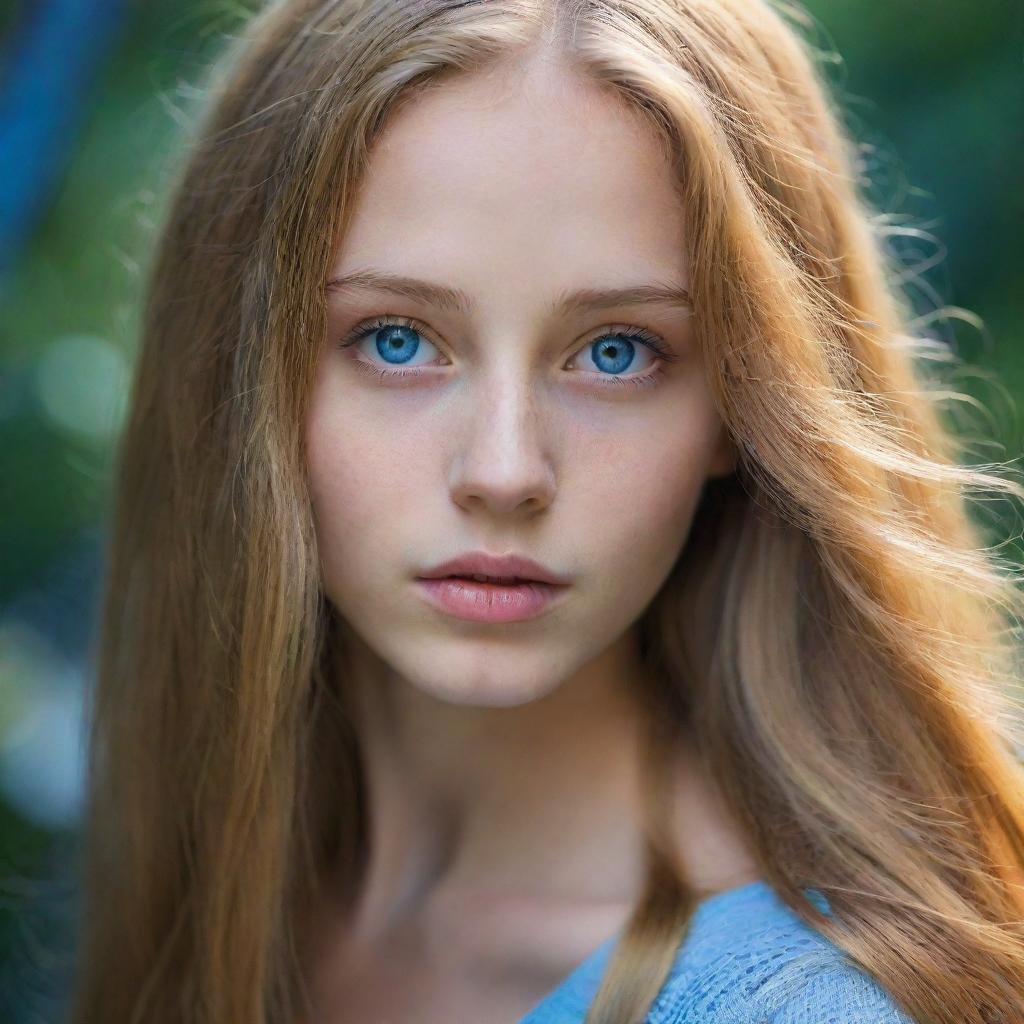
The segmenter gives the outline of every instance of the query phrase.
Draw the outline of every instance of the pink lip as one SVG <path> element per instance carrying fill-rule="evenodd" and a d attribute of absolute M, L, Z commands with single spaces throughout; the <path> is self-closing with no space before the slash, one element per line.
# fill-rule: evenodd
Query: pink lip
<path fill-rule="evenodd" d="M 510 585 L 483 583 L 469 579 L 436 578 L 417 580 L 417 584 L 423 589 L 424 595 L 434 606 L 447 613 L 466 620 L 487 623 L 503 623 L 527 620 L 541 615 L 567 591 L 569 587 L 537 582 L 527 582 Z"/>
<path fill-rule="evenodd" d="M 464 576 L 483 575 L 491 577 L 514 577 L 524 581 L 531 581 L 556 585 L 564 585 L 570 582 L 569 578 L 553 571 L 529 558 L 513 554 L 498 556 L 481 551 L 467 553 L 434 566 L 420 573 L 419 578 L 436 579 L 452 576 Z"/>

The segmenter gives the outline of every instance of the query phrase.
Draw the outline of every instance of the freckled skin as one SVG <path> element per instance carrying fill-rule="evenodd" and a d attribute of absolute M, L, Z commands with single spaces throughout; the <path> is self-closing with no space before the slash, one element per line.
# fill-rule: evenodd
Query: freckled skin
<path fill-rule="evenodd" d="M 325 346 L 308 425 L 310 467 L 328 595 L 365 640 L 410 683 L 446 701 L 506 706 L 538 698 L 580 671 L 635 621 L 663 582 L 684 542 L 705 477 L 732 467 L 684 311 L 641 307 L 605 310 L 561 320 L 546 319 L 546 307 L 562 289 L 663 280 L 687 282 L 683 219 L 666 161 L 629 110 L 583 83 L 558 81 L 541 69 L 531 81 L 496 75 L 447 83 L 401 111 L 377 146 L 333 274 L 370 266 L 461 288 L 476 302 L 472 318 L 385 293 L 369 292 L 331 302 L 329 338 L 333 343 L 360 320 L 390 313 L 423 321 L 434 332 L 411 363 L 426 367 L 421 385 L 379 383 L 346 364 L 354 350 Z M 572 599 L 538 621 L 494 627 L 443 619 L 414 594 L 413 575 L 442 558 L 476 548 L 523 552 L 575 578 Z M 607 324 L 643 325 L 662 337 L 680 356 L 654 389 L 585 385 L 600 373 L 591 349 L 596 330 Z M 369 340 L 357 346 L 363 357 L 384 368 L 388 364 Z M 633 367 L 648 368 L 657 357 L 637 343 Z M 544 88 L 557 90 L 557 102 L 543 102 Z M 563 370 L 570 355 L 581 352 L 573 370 Z"/>

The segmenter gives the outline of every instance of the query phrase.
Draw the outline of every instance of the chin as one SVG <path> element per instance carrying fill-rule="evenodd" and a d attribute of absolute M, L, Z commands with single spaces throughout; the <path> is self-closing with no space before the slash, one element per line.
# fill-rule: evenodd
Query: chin
<path fill-rule="evenodd" d="M 531 703 L 544 697 L 558 688 L 560 680 L 551 678 L 530 682 L 515 671 L 514 658 L 506 658 L 501 671 L 476 672 L 451 668 L 434 676 L 424 677 L 422 673 L 406 678 L 408 683 L 421 692 L 446 703 L 471 707 L 513 707 Z"/>
<path fill-rule="evenodd" d="M 567 674 L 558 669 L 558 659 L 537 649 L 509 647 L 502 649 L 486 643 L 476 644 L 472 639 L 448 639 L 422 647 L 413 641 L 402 644 L 400 651 L 381 651 L 380 655 L 397 678 L 422 693 L 449 704 L 477 707 L 513 707 L 539 700 L 558 689 Z M 389 647 L 394 646 L 394 638 L 390 638 Z"/>

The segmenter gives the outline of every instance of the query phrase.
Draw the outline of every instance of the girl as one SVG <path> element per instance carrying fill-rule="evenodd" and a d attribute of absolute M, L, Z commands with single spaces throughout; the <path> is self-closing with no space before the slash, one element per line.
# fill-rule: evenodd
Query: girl
<path fill-rule="evenodd" d="M 763 0 L 286 0 L 261 12 L 218 70 L 208 110 L 178 181 L 153 271 L 130 419 L 122 443 L 93 722 L 86 898 L 73 1022 L 425 1022 L 991 1023 L 1024 1020 L 1024 783 L 1009 687 L 1017 680 L 1018 574 L 984 545 L 964 500 L 978 487 L 1023 496 L 1019 483 L 964 465 L 926 364 L 940 346 L 915 336 L 857 180 L 857 165 L 798 30 Z"/>

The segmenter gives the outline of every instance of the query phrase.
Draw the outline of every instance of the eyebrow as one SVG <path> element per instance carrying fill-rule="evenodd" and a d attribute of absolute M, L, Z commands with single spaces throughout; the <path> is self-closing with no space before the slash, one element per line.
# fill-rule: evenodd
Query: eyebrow
<path fill-rule="evenodd" d="M 585 310 L 655 303 L 679 306 L 692 311 L 693 303 L 688 289 L 673 283 L 657 282 L 613 288 L 588 288 L 563 292 L 553 302 L 550 309 L 551 314 L 568 314 Z M 371 288 L 390 292 L 467 315 L 471 312 L 474 304 L 465 292 L 418 279 L 371 269 L 363 269 L 327 280 L 326 291 L 331 293 L 360 288 Z"/>

